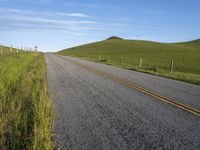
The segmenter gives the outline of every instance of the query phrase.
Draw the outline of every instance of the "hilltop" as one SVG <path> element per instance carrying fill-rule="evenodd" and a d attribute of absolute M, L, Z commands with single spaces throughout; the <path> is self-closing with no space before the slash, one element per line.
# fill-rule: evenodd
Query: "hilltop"
<path fill-rule="evenodd" d="M 118 39 L 119 40 L 123 40 L 123 38 L 116 36 L 112 36 L 107 39 L 108 40 L 114 40 Z"/>

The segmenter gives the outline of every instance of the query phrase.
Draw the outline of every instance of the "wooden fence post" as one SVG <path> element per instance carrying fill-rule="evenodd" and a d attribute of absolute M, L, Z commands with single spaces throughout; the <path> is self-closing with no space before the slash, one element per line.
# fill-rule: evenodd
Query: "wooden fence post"
<path fill-rule="evenodd" d="M 99 54 L 99 62 L 101 60 L 101 56 Z"/>
<path fill-rule="evenodd" d="M 10 51 L 12 54 L 12 44 L 10 47 Z"/>
<path fill-rule="evenodd" d="M 143 62 L 142 58 L 140 58 L 140 62 L 139 67 L 142 68 L 142 60 Z"/>
<path fill-rule="evenodd" d="M 3 55 L 3 51 L 2 44 L 1 45 L 1 55 Z"/>
<path fill-rule="evenodd" d="M 120 59 L 120 66 L 122 66 L 123 56 L 121 56 Z"/>
<path fill-rule="evenodd" d="M 174 69 L 174 62 L 172 58 L 170 66 L 170 72 L 172 73 Z"/>

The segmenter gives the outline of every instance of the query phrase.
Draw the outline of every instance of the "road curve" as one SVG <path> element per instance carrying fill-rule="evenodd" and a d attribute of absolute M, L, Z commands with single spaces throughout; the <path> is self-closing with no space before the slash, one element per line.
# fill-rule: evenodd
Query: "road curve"
<path fill-rule="evenodd" d="M 171 105 L 154 99 L 155 98 L 116 82 L 105 77 L 94 73 L 84 68 L 69 61 L 68 60 L 72 60 L 82 64 L 88 65 L 97 69 L 114 75 L 127 81 L 151 90 L 161 95 L 175 99 L 179 102 L 192 107 L 196 109 L 200 109 L 200 87 L 195 85 L 145 74 L 87 61 L 76 58 L 69 57 L 65 57 L 67 60 L 62 57 L 51 54 L 46 54 L 47 70 L 47 76 L 49 85 L 49 89 L 53 97 L 57 113 L 54 125 L 54 136 L 56 148 L 64 149 L 83 150 L 109 150 L 134 149 L 138 150 L 143 149 L 191 149 L 196 150 L 200 149 L 200 117 Z"/>

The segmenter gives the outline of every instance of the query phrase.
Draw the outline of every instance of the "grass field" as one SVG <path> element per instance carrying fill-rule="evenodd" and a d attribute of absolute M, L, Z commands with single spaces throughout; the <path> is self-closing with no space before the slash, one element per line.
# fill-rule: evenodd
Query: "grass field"
<path fill-rule="evenodd" d="M 39 149 L 46 150 L 53 149 L 52 135 L 51 128 L 52 130 L 53 114 L 53 106 L 48 94 L 47 88 L 46 73 L 46 69 L 45 60 L 43 54 L 40 53 L 23 52 L 16 54 L 4 53 L 4 56 L 0 55 L 0 149 Z M 4 48 L 4 51 L 7 51 L 7 48 Z"/>
<path fill-rule="evenodd" d="M 200 84 L 200 40 L 193 41 L 189 42 L 168 44 L 166 43 L 162 43 L 146 41 L 132 40 L 115 39 L 107 40 L 72 48 L 64 50 L 59 52 L 59 54 L 64 55 L 68 55 L 82 58 L 90 60 L 108 64 L 124 68 L 130 69 L 147 73 L 154 74 L 162 76 L 180 80 L 196 84 Z M 171 59 L 174 61 L 174 68 L 173 72 L 170 72 Z M 140 59 L 142 59 L 142 68 L 139 67 Z"/>

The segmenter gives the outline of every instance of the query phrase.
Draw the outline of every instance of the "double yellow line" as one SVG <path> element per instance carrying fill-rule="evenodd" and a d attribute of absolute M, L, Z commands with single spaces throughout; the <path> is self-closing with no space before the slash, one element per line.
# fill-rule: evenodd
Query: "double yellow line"
<path fill-rule="evenodd" d="M 96 69 L 92 67 L 78 62 L 67 58 L 62 56 L 60 56 L 64 59 L 72 63 L 82 67 L 98 75 L 105 77 L 109 79 L 117 82 L 130 88 L 143 93 L 152 97 L 156 99 L 171 105 L 183 110 L 184 110 L 193 114 L 200 117 L 200 110 L 196 109 L 181 103 L 176 101 L 176 100 L 165 97 L 158 94 L 150 90 L 140 87 L 139 86 L 121 79 L 120 78 L 113 75 Z"/>

